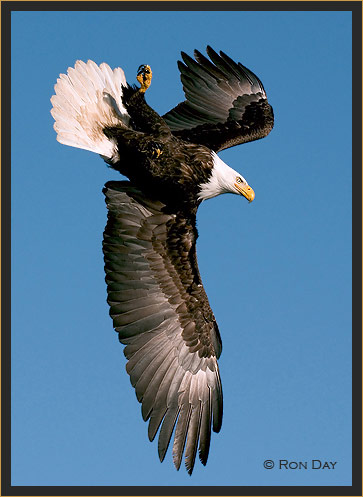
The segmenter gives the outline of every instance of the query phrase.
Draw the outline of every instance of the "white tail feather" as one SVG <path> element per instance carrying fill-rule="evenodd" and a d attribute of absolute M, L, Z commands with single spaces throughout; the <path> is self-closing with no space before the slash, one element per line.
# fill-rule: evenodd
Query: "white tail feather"
<path fill-rule="evenodd" d="M 63 144 L 88 150 L 99 154 L 108 159 L 117 160 L 117 152 L 114 142 L 106 137 L 102 130 L 107 126 L 128 126 L 130 118 L 122 102 L 122 87 L 127 85 L 123 70 L 119 68 L 112 70 L 107 64 L 103 63 L 99 66 L 90 59 L 87 64 L 82 61 L 77 61 L 74 68 L 68 68 L 68 75 L 60 74 L 55 87 L 55 95 L 51 97 L 52 108 L 51 113 L 55 121 L 54 128 L 57 133 L 57 140 Z"/>

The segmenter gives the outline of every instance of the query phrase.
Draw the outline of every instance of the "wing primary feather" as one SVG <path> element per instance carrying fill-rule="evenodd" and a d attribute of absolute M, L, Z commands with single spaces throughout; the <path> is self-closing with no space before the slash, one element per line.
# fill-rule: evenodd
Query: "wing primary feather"
<path fill-rule="evenodd" d="M 168 354 L 165 352 L 166 356 L 164 356 L 163 362 L 159 365 L 157 370 L 148 384 L 143 395 L 142 407 L 143 417 L 144 419 L 149 417 L 153 408 L 154 408 L 161 383 L 167 372 L 170 365 L 173 360 L 172 352 Z"/>
<path fill-rule="evenodd" d="M 182 405 L 177 422 L 176 430 L 174 438 L 173 451 L 173 461 L 175 466 L 177 470 L 179 470 L 185 445 L 187 435 L 188 427 L 192 409 L 192 407 L 188 402 Z"/>
<path fill-rule="evenodd" d="M 221 56 L 216 53 L 210 46 L 207 46 L 207 53 L 210 58 L 212 61 L 220 70 L 224 75 L 229 72 L 229 67 L 221 57 Z"/>
<path fill-rule="evenodd" d="M 203 407 L 202 417 L 201 422 L 200 436 L 199 449 L 199 458 L 203 465 L 206 465 L 209 453 L 211 433 L 211 420 L 212 416 L 211 405 L 211 389 L 212 388 L 208 387 L 208 399 Z"/>
<path fill-rule="evenodd" d="M 180 412 L 180 407 L 176 405 L 176 406 L 169 408 L 163 420 L 159 436 L 158 443 L 158 450 L 159 458 L 161 462 L 164 460 L 172 435 L 175 425 L 175 424 Z"/>
<path fill-rule="evenodd" d="M 152 412 L 150 418 L 148 433 L 150 441 L 154 439 L 160 425 L 165 415 L 169 408 L 167 402 L 169 392 L 173 382 L 173 379 L 177 373 L 175 372 L 177 369 L 178 361 L 176 357 L 174 357 L 169 365 L 168 369 L 165 373 L 159 386 L 158 391 L 154 399 L 154 403 Z"/>
<path fill-rule="evenodd" d="M 213 423 L 213 432 L 219 432 L 221 428 L 222 422 L 223 400 L 222 391 L 222 387 L 219 374 L 218 367 L 217 369 L 215 379 L 215 387 L 212 393 L 212 401 Z"/>
<path fill-rule="evenodd" d="M 225 78 L 225 75 L 221 72 L 219 68 L 212 64 L 210 60 L 209 60 L 202 54 L 199 51 L 195 50 L 196 59 L 209 73 L 216 81 L 221 80 Z"/>
<path fill-rule="evenodd" d="M 240 76 L 240 72 L 238 64 L 237 64 L 226 54 L 222 51 L 220 51 L 220 55 L 223 60 L 227 63 L 230 69 L 234 74 L 238 79 Z"/>
<path fill-rule="evenodd" d="M 201 401 L 199 401 L 196 407 L 192 407 L 188 430 L 186 446 L 185 451 L 185 464 L 188 474 L 191 475 L 194 467 L 198 444 L 200 429 L 200 425 L 202 416 L 203 408 Z"/>

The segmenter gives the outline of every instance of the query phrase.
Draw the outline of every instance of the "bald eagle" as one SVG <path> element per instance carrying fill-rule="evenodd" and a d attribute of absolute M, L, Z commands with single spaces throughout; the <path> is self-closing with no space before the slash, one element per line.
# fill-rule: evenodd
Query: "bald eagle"
<path fill-rule="evenodd" d="M 174 430 L 172 455 L 175 466 L 179 470 L 184 451 L 186 470 L 192 474 L 198 449 L 201 462 L 206 465 L 210 445 L 211 431 L 220 432 L 223 406 L 221 382 L 217 360 L 222 350 L 220 333 L 201 280 L 196 257 L 196 212 L 202 201 L 227 192 L 244 196 L 249 201 L 254 200 L 254 192 L 242 175 L 231 168 L 218 157 L 217 152 L 236 145 L 265 137 L 273 128 L 273 112 L 261 81 L 251 71 L 222 52 L 218 54 L 208 45 L 206 57 L 196 50 L 193 58 L 182 52 L 183 62 L 178 63 L 186 99 L 161 117 L 146 103 L 145 93 L 151 82 L 152 72 L 149 65 L 141 65 L 137 72 L 138 87 L 127 83 L 121 67 L 111 70 L 108 65 L 79 61 L 56 81 L 51 112 L 55 120 L 54 126 L 60 143 L 89 150 L 98 154 L 113 168 L 127 177 L 130 181 L 109 181 L 104 188 L 108 217 L 103 243 L 107 290 L 111 317 L 128 361 L 126 368 L 138 400 L 142 405 L 142 418 L 149 421 L 148 435 L 151 442 L 159 431 L 158 447 L 159 459 L 163 461 Z"/>

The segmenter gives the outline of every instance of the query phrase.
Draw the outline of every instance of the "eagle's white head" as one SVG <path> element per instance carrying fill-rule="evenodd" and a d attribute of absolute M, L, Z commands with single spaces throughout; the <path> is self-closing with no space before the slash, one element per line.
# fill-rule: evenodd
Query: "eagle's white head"
<path fill-rule="evenodd" d="M 212 151 L 213 165 L 212 174 L 208 182 L 201 185 L 198 197 L 199 200 L 205 200 L 216 196 L 223 193 L 232 193 L 242 195 L 250 202 L 254 199 L 255 195 L 254 191 L 248 184 L 244 177 L 230 167 L 218 157 L 216 153 Z"/>

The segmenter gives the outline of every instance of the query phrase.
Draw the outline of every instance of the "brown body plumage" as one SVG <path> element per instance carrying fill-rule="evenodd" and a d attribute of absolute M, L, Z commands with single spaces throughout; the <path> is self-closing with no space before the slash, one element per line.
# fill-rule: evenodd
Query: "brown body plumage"
<path fill-rule="evenodd" d="M 140 93 L 136 88 L 129 87 L 124 90 L 123 102 L 131 119 L 132 130 L 119 127 L 109 128 L 105 130 L 106 135 L 116 139 L 120 160 L 111 166 L 126 176 L 137 186 L 154 197 L 163 201 L 169 206 L 173 204 L 176 210 L 184 209 L 195 210 L 200 203 L 198 199 L 199 185 L 209 180 L 213 167 L 213 161 L 210 150 L 205 146 L 187 142 L 173 135 L 170 129 L 162 118 L 146 103 L 144 93 Z"/>

